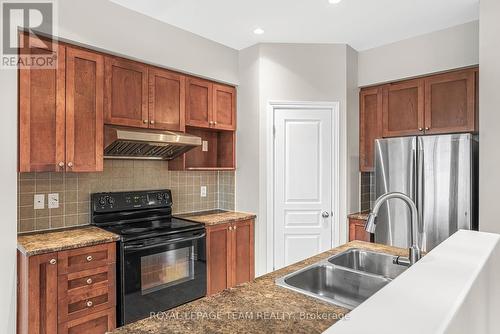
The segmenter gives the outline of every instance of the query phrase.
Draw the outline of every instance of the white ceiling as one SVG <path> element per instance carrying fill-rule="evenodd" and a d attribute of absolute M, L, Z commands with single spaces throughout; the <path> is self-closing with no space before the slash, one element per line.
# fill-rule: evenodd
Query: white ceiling
<path fill-rule="evenodd" d="M 260 42 L 305 43 L 346 43 L 358 50 L 363 50 L 479 19 L 479 0 L 343 0 L 340 4 L 332 5 L 326 0 L 149 0 L 110 0 L 118 4 L 238 50 Z M 254 35 L 253 30 L 259 26 L 266 31 L 263 35 Z"/>

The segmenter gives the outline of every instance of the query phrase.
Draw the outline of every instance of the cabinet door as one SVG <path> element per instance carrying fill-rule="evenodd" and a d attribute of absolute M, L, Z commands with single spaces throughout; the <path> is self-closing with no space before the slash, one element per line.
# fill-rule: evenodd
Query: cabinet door
<path fill-rule="evenodd" d="M 360 96 L 360 140 L 359 147 L 360 171 L 367 172 L 373 171 L 374 167 L 374 145 L 375 139 L 382 137 L 382 119 L 383 97 L 382 88 L 361 89 Z"/>
<path fill-rule="evenodd" d="M 147 65 L 112 57 L 105 57 L 105 123 L 117 125 L 140 127 L 148 127 L 148 98 Z"/>
<path fill-rule="evenodd" d="M 27 53 L 44 55 L 51 54 L 57 58 L 57 67 L 53 69 L 19 68 L 19 172 L 27 172 L 58 171 L 64 169 L 65 155 L 65 46 L 54 44 L 54 52 L 41 43 L 37 46 L 34 39 L 30 49 Z"/>
<path fill-rule="evenodd" d="M 111 308 L 106 310 L 98 312 L 70 321 L 60 324 L 58 332 L 60 334 L 101 334 L 106 333 L 111 331 L 116 328 L 115 309 Z M 57 333 L 55 332 L 49 332 L 52 333 Z"/>
<path fill-rule="evenodd" d="M 424 81 L 421 79 L 416 79 L 388 85 L 384 90 L 383 123 L 383 137 L 393 137 L 409 135 L 415 135 L 422 134 L 424 123 Z"/>
<path fill-rule="evenodd" d="M 104 61 L 102 55 L 67 46 L 66 79 L 66 166 L 68 171 L 81 172 L 103 171 L 103 101 L 104 79 Z"/>
<path fill-rule="evenodd" d="M 184 131 L 185 125 L 185 77 L 181 75 L 168 71 L 154 68 L 149 68 L 148 72 L 149 84 L 149 114 L 150 128 L 165 130 Z"/>
<path fill-rule="evenodd" d="M 349 219 L 349 241 L 359 240 L 360 241 L 371 242 L 371 234 L 365 231 L 365 221 L 361 220 L 351 219 Z"/>
<path fill-rule="evenodd" d="M 426 134 L 434 134 L 460 132 L 471 132 L 476 131 L 476 122 L 475 69 L 466 70 L 433 76 L 425 79 L 425 130 Z"/>
<path fill-rule="evenodd" d="M 213 100 L 214 104 L 213 109 L 213 126 L 218 129 L 227 130 L 236 130 L 236 89 L 233 87 L 217 84 L 213 84 Z"/>
<path fill-rule="evenodd" d="M 212 122 L 213 97 L 212 84 L 210 82 L 193 78 L 187 78 L 186 83 L 186 125 L 198 127 L 203 127 L 207 128 L 211 126 Z"/>
<path fill-rule="evenodd" d="M 26 257 L 18 252 L 18 295 L 18 333 L 23 334 L 32 334 L 57 333 L 57 306 L 58 302 L 57 285 L 57 253 L 51 253 Z"/>
<path fill-rule="evenodd" d="M 222 225 L 208 226 L 207 230 L 207 295 L 211 295 L 219 292 L 229 287 L 231 279 L 231 261 L 232 257 L 231 250 L 231 235 L 228 224 L 220 224 Z"/>
<path fill-rule="evenodd" d="M 250 281 L 254 279 L 254 228 L 253 219 L 241 222 L 235 223 L 231 232 L 232 236 L 232 262 L 233 266 L 231 272 L 232 273 L 231 286 L 233 286 Z"/>

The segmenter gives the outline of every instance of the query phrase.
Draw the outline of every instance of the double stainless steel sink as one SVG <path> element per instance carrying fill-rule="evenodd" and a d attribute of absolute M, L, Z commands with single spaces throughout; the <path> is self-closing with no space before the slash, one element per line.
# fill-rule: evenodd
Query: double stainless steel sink
<path fill-rule="evenodd" d="M 353 309 L 389 283 L 407 268 L 393 263 L 393 255 L 357 249 L 351 249 L 280 278 L 276 280 L 276 284 L 303 294 L 349 309 Z"/>

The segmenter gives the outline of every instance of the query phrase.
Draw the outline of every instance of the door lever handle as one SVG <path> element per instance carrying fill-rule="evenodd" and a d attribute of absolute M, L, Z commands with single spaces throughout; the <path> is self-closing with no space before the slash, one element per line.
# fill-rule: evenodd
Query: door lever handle
<path fill-rule="evenodd" d="M 322 213 L 322 217 L 324 218 L 328 218 L 330 215 L 327 211 L 323 211 Z"/>

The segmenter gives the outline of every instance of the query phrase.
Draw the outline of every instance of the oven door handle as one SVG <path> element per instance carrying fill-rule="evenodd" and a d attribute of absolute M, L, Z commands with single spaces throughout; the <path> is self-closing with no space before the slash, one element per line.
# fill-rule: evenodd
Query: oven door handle
<path fill-rule="evenodd" d="M 191 241 L 195 240 L 200 239 L 206 236 L 205 232 L 201 234 L 193 237 L 183 238 L 177 238 L 168 240 L 164 242 L 160 242 L 155 244 L 145 246 L 142 244 L 136 245 L 138 244 L 125 245 L 124 248 L 126 250 L 145 250 L 175 243 Z"/>

